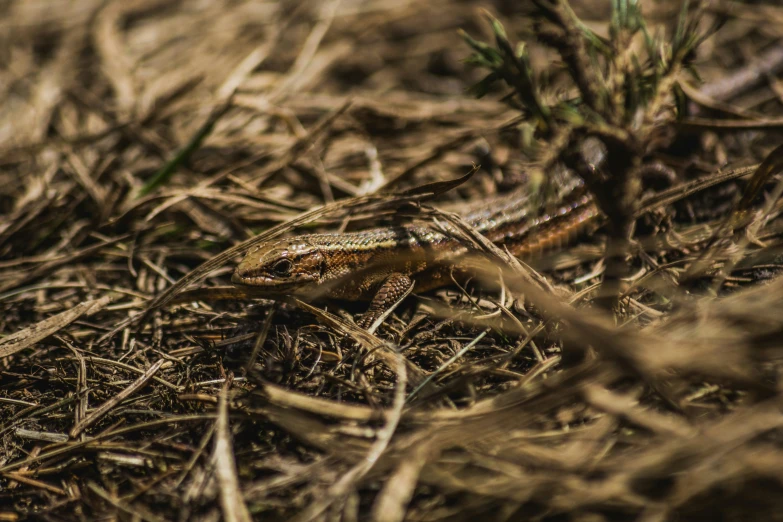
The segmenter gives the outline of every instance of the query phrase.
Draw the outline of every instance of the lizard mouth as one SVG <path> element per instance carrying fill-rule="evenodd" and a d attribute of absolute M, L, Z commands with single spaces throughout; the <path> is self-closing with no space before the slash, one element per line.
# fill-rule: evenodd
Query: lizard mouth
<path fill-rule="evenodd" d="M 300 281 L 282 280 L 267 275 L 257 274 L 244 274 L 237 269 L 231 277 L 232 284 L 250 289 L 255 293 L 272 295 L 293 293 L 301 283 Z"/>
<path fill-rule="evenodd" d="M 290 283 L 280 281 L 268 276 L 260 275 L 246 275 L 237 270 L 232 276 L 231 281 L 233 284 L 245 286 L 252 286 L 274 288 L 278 288 L 290 286 Z"/>
<path fill-rule="evenodd" d="M 236 269 L 232 275 L 231 282 L 236 285 L 250 285 L 254 284 L 254 280 L 261 278 L 243 275 L 240 270 Z"/>

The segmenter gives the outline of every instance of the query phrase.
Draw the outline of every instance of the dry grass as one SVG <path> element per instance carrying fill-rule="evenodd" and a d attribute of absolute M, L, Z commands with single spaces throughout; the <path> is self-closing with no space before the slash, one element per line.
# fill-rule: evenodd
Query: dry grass
<path fill-rule="evenodd" d="M 527 266 L 486 244 L 453 215 L 410 205 L 450 187 L 436 202 L 457 204 L 507 190 L 529 179 L 517 112 L 498 90 L 477 101 L 464 93 L 483 74 L 460 63 L 469 53 L 456 30 L 490 37 L 474 1 L 212 2 L 0 1 L 0 408 L 0 520 L 130 520 L 452 520 L 732 520 L 783 519 L 783 398 L 778 377 L 783 349 L 783 290 L 779 212 L 774 179 L 752 208 L 767 208 L 733 223 L 735 230 L 705 243 L 726 220 L 748 183 L 733 178 L 672 203 L 640 210 L 625 291 L 614 314 L 597 304 L 606 230 Z M 239 297 L 227 287 L 234 262 L 250 241 L 317 227 L 331 230 L 403 219 L 394 212 L 449 222 L 493 259 L 490 278 L 504 277 L 502 292 L 472 285 L 409 297 L 374 335 L 357 329 L 350 318 L 363 308 L 349 303 L 276 303 Z M 666 128 L 677 132 L 673 145 L 646 159 L 685 182 L 760 163 L 778 143 L 783 96 L 779 79 L 783 8 L 714 1 L 703 15 L 704 26 L 726 16 L 726 26 L 700 48 L 696 63 L 709 87 L 684 84 L 694 118 Z M 530 33 L 529 14 L 515 3 L 484 6 L 502 18 L 510 35 Z M 650 3 L 646 13 L 656 31 L 674 26 L 680 2 Z M 606 30 L 606 3 L 583 1 L 573 7 L 599 34 Z M 539 72 L 553 65 L 555 53 L 532 43 L 530 59 Z M 477 163 L 482 169 L 459 187 L 431 183 L 460 179 Z M 661 177 L 650 176 L 644 203 Z M 357 345 L 345 350 L 343 335 L 355 337 Z"/>

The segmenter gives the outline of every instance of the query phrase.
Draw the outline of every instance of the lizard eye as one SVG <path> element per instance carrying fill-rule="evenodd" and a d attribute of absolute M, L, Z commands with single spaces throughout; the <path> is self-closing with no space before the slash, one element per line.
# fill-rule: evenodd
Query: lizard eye
<path fill-rule="evenodd" d="M 275 263 L 272 267 L 274 273 L 279 276 L 285 276 L 289 275 L 293 267 L 292 261 L 288 259 L 281 259 Z"/>

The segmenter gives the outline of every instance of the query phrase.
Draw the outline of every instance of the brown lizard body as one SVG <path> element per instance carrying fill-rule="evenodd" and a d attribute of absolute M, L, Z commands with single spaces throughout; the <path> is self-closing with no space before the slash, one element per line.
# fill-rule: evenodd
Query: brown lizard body
<path fill-rule="evenodd" d="M 360 325 L 366 328 L 389 306 L 398 300 L 414 284 L 417 291 L 425 291 L 450 284 L 455 270 L 459 271 L 459 258 L 471 250 L 450 233 L 449 225 L 439 227 L 429 222 L 415 222 L 410 224 L 376 228 L 353 232 L 302 235 L 262 244 L 249 251 L 232 276 L 233 284 L 252 288 L 254 294 L 266 297 L 291 295 L 307 299 L 322 297 L 352 300 L 372 300 L 368 313 L 363 316 Z M 588 227 L 593 227 L 602 216 L 593 199 L 580 184 L 568 189 L 551 211 L 537 215 L 531 210 L 529 196 L 520 190 L 473 205 L 463 215 L 463 219 L 495 244 L 506 248 L 517 257 L 527 258 L 563 245 Z"/>

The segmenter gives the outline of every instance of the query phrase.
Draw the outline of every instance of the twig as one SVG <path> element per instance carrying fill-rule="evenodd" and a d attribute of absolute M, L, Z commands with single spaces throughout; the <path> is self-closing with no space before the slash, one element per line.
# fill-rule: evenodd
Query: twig
<path fill-rule="evenodd" d="M 91 426 L 117 405 L 124 400 L 143 387 L 154 375 L 158 371 L 165 361 L 165 359 L 160 359 L 155 363 L 141 376 L 129 386 L 124 389 L 119 393 L 105 402 L 97 408 L 89 415 L 83 419 L 72 428 L 69 433 L 70 437 L 74 438 L 87 428 Z"/>

